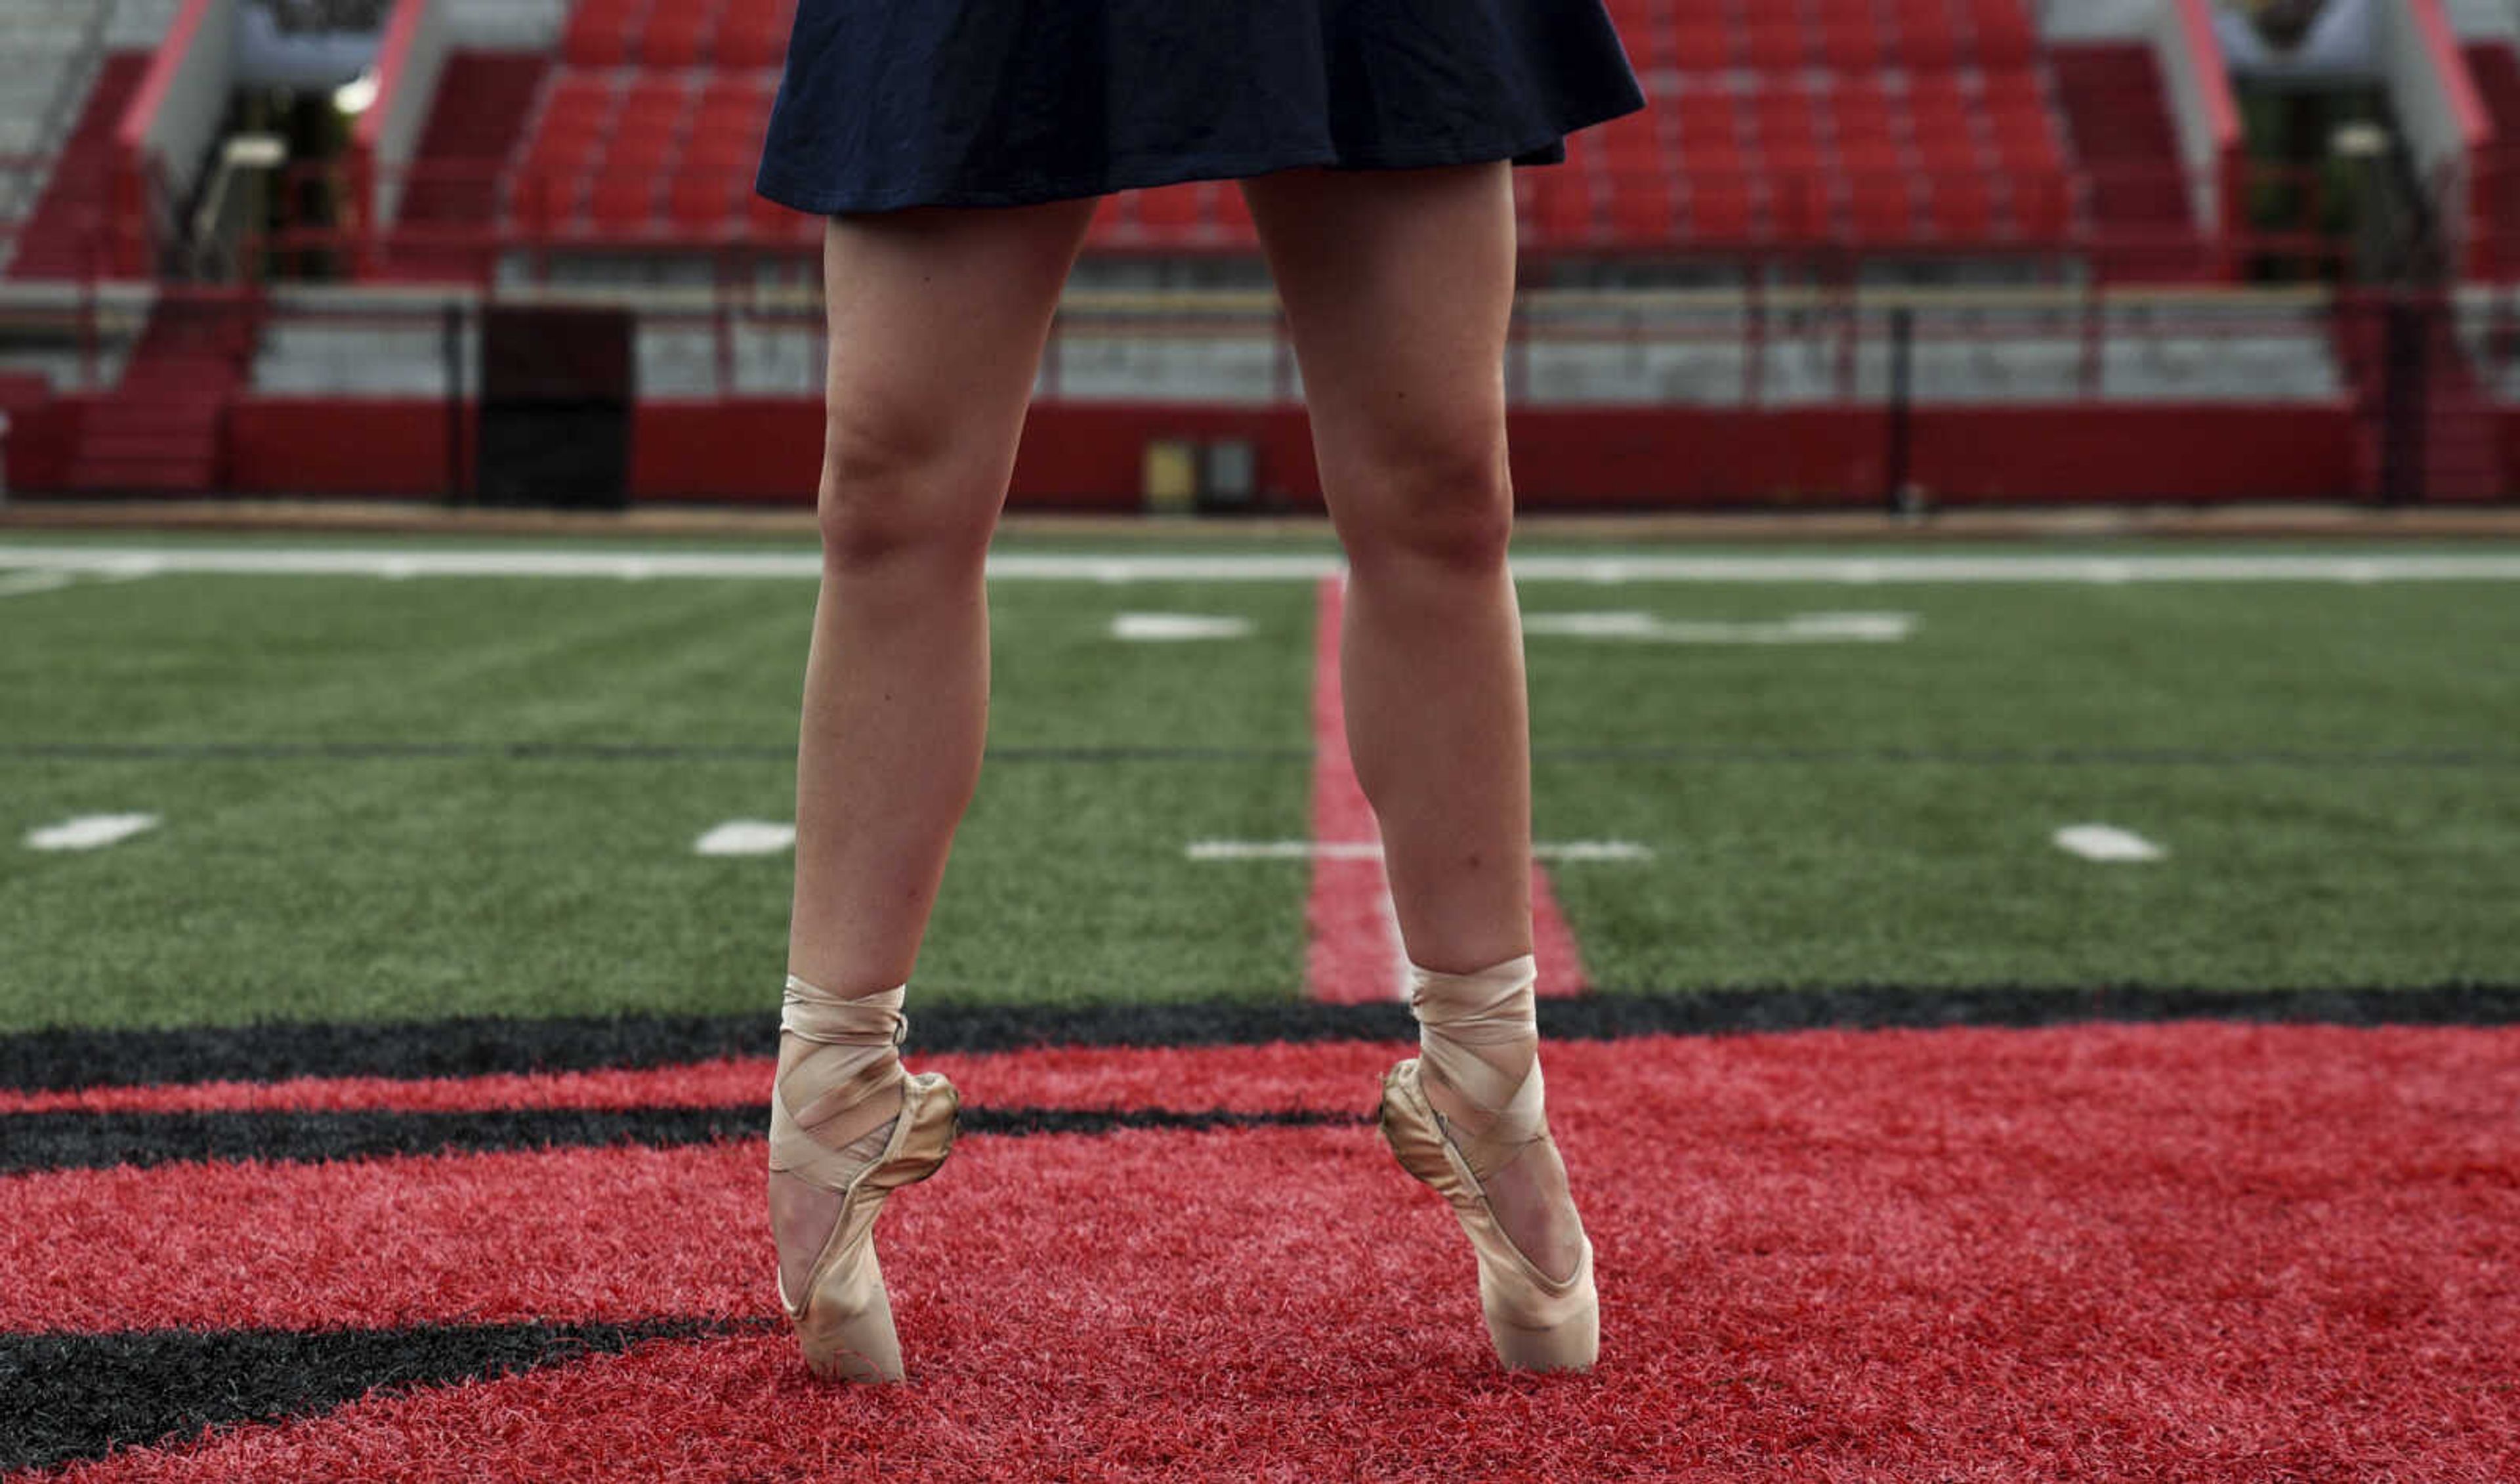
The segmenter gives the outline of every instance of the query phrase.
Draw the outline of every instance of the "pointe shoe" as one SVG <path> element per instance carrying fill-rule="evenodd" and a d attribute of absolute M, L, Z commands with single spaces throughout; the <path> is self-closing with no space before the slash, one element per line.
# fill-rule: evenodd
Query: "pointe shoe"
<path fill-rule="evenodd" d="M 1477 1263 L 1481 1308 L 1495 1353 L 1505 1369 L 1590 1371 L 1598 1356 L 1598 1313 L 1592 1241 L 1585 1234 L 1577 1266 L 1565 1280 L 1553 1280 L 1535 1266 L 1507 1236 L 1481 1184 L 1454 1141 L 1446 1135 L 1422 1087 L 1420 1057 L 1400 1060 L 1384 1076 L 1377 1123 L 1402 1169 L 1445 1197 L 1472 1245 Z"/>
<path fill-rule="evenodd" d="M 833 1224 L 805 1279 L 802 1300 L 789 1296 L 783 1264 L 777 1291 L 811 1371 L 823 1378 L 870 1382 L 902 1380 L 905 1372 L 873 1233 L 877 1217 L 892 1191 L 930 1178 L 942 1165 L 959 1131 L 959 1093 L 940 1072 L 905 1073 L 896 1050 L 908 1034 L 904 986 L 860 996 L 838 996 L 790 974 L 784 994 L 782 1063 L 773 1088 L 768 1168 L 814 1189 L 838 1194 Z M 879 1142 L 876 1126 L 856 1141 L 827 1145 L 821 1132 L 855 1126 L 871 1102 L 898 1089 L 898 1108 Z M 870 1159 L 864 1147 L 880 1142 Z"/>
<path fill-rule="evenodd" d="M 1404 1170 L 1441 1194 L 1452 1207 L 1477 1257 L 1482 1311 L 1500 1362 L 1508 1370 L 1589 1370 L 1598 1355 L 1598 1311 L 1592 1243 L 1577 1223 L 1581 1243 L 1573 1272 L 1555 1280 L 1539 1269 L 1506 1234 L 1483 1183 L 1539 1145 L 1552 1145 L 1547 1123 L 1536 1013 L 1537 958 L 1527 953 L 1471 972 L 1442 972 L 1411 963 L 1410 1008 L 1420 1028 L 1419 1056 L 1400 1061 L 1385 1074 L 1377 1125 Z M 1426 1092 L 1429 1077 L 1459 1102 L 1458 1118 L 1440 1117 Z"/>
<path fill-rule="evenodd" d="M 788 1297 L 783 1275 L 778 1282 L 779 1295 L 811 1372 L 826 1379 L 867 1382 L 900 1381 L 906 1376 L 874 1236 L 875 1221 L 891 1191 L 927 1179 L 941 1167 L 959 1131 L 959 1093 L 940 1072 L 922 1072 L 903 1078 L 901 1109 L 883 1151 L 844 1186 L 837 1222 L 808 1277 L 806 1297 L 801 1304 Z"/>

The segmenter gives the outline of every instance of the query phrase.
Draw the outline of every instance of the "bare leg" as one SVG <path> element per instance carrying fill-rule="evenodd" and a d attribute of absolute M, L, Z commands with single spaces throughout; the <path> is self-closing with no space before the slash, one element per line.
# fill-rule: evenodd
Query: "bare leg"
<path fill-rule="evenodd" d="M 1379 821 L 1397 916 L 1411 959 L 1426 968 L 1462 974 L 1531 951 L 1528 718 L 1518 609 L 1506 560 L 1513 515 L 1504 418 L 1504 345 L 1511 302 L 1515 248 L 1509 166 L 1500 162 L 1416 170 L 1289 170 L 1248 179 L 1242 184 L 1290 320 L 1328 504 L 1352 570 L 1342 647 L 1348 737 L 1360 780 Z M 1571 1274 L 1581 1254 L 1581 1231 L 1554 1146 L 1543 1141 L 1496 1174 L 1486 1188 L 1508 1236 L 1548 1274 Z M 1447 1087 L 1427 1084 L 1436 1110 L 1459 1122 L 1467 1110 Z"/>
<path fill-rule="evenodd" d="M 877 993 L 909 980 L 956 830 L 976 785 L 985 735 L 989 660 L 983 561 L 1008 483 L 1053 310 L 1096 205 L 1090 199 L 1012 208 L 925 208 L 833 219 L 827 234 L 825 265 L 830 323 L 827 443 L 818 504 L 825 561 L 804 682 L 797 778 L 795 880 L 788 971 L 843 997 Z M 838 1195 L 774 1173 L 768 1198 L 787 1282 L 797 1292 L 836 1215 Z M 815 1126 L 816 1140 L 835 1147 L 882 1134 L 901 1103 L 897 1088 Z M 782 1049 L 782 1072 L 807 1048 L 791 1039 Z"/>

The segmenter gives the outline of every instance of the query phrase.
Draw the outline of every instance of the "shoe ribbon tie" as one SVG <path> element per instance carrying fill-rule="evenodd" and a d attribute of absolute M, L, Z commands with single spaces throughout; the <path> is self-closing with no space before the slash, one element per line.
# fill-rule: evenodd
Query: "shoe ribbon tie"
<path fill-rule="evenodd" d="M 1484 1180 L 1524 1146 L 1546 1135 L 1545 1089 L 1537 1053 L 1536 958 L 1526 955 L 1469 974 L 1440 974 L 1412 966 L 1411 1011 L 1420 1026 L 1421 1059 L 1437 1078 L 1460 1094 L 1486 1118 L 1479 1127 L 1461 1127 L 1461 1147 L 1474 1174 Z M 1521 1066 L 1518 1073 L 1479 1054 L 1483 1048 L 1509 1048 L 1502 1060 Z"/>
<path fill-rule="evenodd" d="M 770 1169 L 787 1172 L 824 1189 L 838 1190 L 864 1166 L 844 1158 L 814 1137 L 798 1117 L 811 1112 L 820 1126 L 905 1078 L 896 1050 L 907 1037 L 906 985 L 856 997 L 840 997 L 790 974 L 783 992 L 782 1031 L 814 1045 L 776 1080 L 771 1101 Z"/>

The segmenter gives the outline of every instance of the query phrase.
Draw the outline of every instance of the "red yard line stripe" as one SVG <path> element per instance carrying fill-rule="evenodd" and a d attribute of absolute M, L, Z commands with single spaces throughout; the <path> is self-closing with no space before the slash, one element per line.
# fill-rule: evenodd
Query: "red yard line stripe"
<path fill-rule="evenodd" d="M 1308 986 L 1313 999 L 1336 1003 L 1386 1002 L 1406 997 L 1405 955 L 1390 909 L 1388 879 L 1379 856 L 1338 858 L 1321 854 L 1314 859 L 1308 910 Z M 1331 575 L 1319 583 L 1313 698 L 1313 838 L 1316 843 L 1379 843 L 1379 830 L 1370 803 L 1357 779 L 1345 730 L 1340 652 L 1345 587 L 1343 578 Z M 1540 970 L 1538 995 L 1573 997 L 1587 988 L 1578 943 L 1542 867 L 1534 861 L 1531 878 L 1534 945 Z"/>
<path fill-rule="evenodd" d="M 1796 1474 L 1878 1478 L 2496 1478 L 2520 1449 L 2506 1351 L 2520 1321 L 2519 1125 L 2520 1031 L 2182 1024 L 1552 1043 L 1552 1115 L 1594 1238 L 1602 1292 L 1601 1368 L 1590 1376 L 1499 1376 L 1479 1324 L 1472 1265 L 1449 1209 L 1396 1169 L 1368 1129 L 970 1140 L 936 1180 L 902 1192 L 882 1216 L 884 1263 L 914 1385 L 881 1393 L 812 1385 L 776 1333 L 675 1342 L 499 1380 L 377 1394 L 325 1417 L 222 1432 L 65 1471 L 67 1480 L 311 1478 L 580 1480 L 669 1468 L 679 1477 L 1438 1477 L 1494 1475 L 1734 1479 L 1744 1458 L 1794 1459 Z M 236 1168 L 17 1180 L 0 1191 L 0 1327 L 753 1316 L 769 1312 L 757 1145 L 674 1151 L 598 1150 L 302 1171 Z M 1209 1052 L 1181 1052 L 1180 1075 L 1195 1083 Z"/>
<path fill-rule="evenodd" d="M 920 1054 L 915 1036 L 905 1058 L 909 1067 L 944 1071 L 970 1104 L 998 1106 L 1199 1110 L 1226 1107 L 1248 1111 L 1367 1111 L 1374 1105 L 1379 1078 L 1398 1045 L 1351 1042 L 1226 1047 L 1202 1050 L 1198 1081 L 1185 1083 L 1178 1053 L 1158 1048 L 1063 1048 L 1006 1053 Z M 609 1109 L 728 1106 L 758 1099 L 766 1111 L 775 1063 L 767 1057 L 727 1059 L 650 1069 L 427 1079 L 361 1077 L 100 1088 L 73 1092 L 0 1092 L 0 1114 L 39 1112 L 150 1113 L 374 1110 L 450 1112 L 536 1108 Z"/>
<path fill-rule="evenodd" d="M 1403 952 L 1390 912 L 1387 878 L 1379 855 L 1340 856 L 1315 855 L 1307 916 L 1309 932 L 1308 982 L 1313 999 L 1336 1003 L 1392 1002 L 1404 994 Z M 1357 778 L 1346 737 L 1339 642 L 1344 608 L 1344 579 L 1333 574 L 1319 583 L 1312 720 L 1315 754 L 1312 829 L 1315 843 L 1379 843 L 1378 824 Z"/>

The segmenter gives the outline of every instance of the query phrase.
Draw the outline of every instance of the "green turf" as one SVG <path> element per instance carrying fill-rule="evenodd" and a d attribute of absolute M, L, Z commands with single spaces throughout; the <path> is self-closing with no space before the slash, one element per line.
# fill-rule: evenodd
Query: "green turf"
<path fill-rule="evenodd" d="M 1672 618 L 1746 620 L 1844 608 L 1915 612 L 1916 635 L 1901 645 L 1719 648 L 1531 638 L 1538 829 L 1544 839 L 1633 838 L 1656 852 L 1645 865 L 1565 863 L 1552 871 L 1598 982 L 1607 990 L 1884 983 L 2354 987 L 2519 979 L 2520 590 L 2498 584 L 1763 587 L 1527 583 L 1527 611 L 1642 609 Z M 217 577 L 88 582 L 0 602 L 0 1027 L 630 1010 L 760 1010 L 775 999 L 788 908 L 789 859 L 701 859 L 691 842 L 722 820 L 789 816 L 798 690 L 814 596 L 809 582 Z M 917 984 L 929 1001 L 1282 998 L 1301 993 L 1306 868 L 1299 862 L 1189 864 L 1181 848 L 1194 837 L 1298 838 L 1307 833 L 1312 590 L 1291 584 L 1000 584 L 991 763 L 957 847 Z M 59 757 L 38 748 L 75 744 L 448 744 L 440 756 Z M 1224 645 L 1116 646 L 1102 636 L 1120 610 L 1238 613 L 1256 633 Z M 78 813 L 157 811 L 162 829 L 92 854 L 39 854 L 16 843 L 26 830 Z M 2101 867 L 2055 850 L 2050 832 L 2083 821 L 2131 828 L 2171 849 L 2160 863 Z M 718 748 L 694 756 L 515 755 L 508 746 Z M 1069 757 L 1099 747 L 1192 750 L 1191 756 Z"/>

